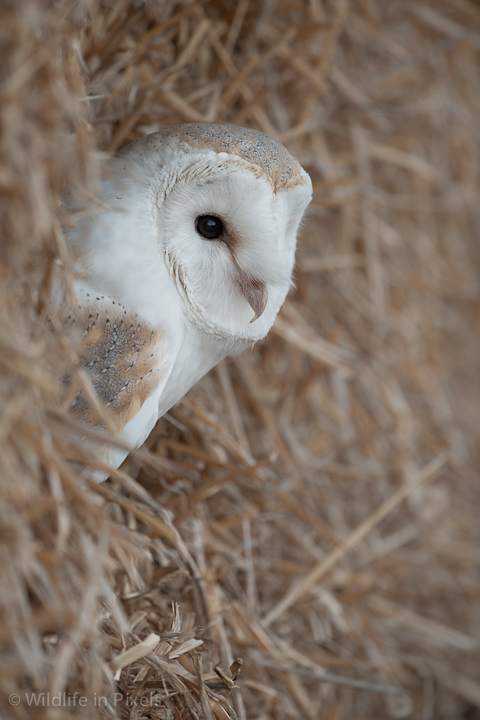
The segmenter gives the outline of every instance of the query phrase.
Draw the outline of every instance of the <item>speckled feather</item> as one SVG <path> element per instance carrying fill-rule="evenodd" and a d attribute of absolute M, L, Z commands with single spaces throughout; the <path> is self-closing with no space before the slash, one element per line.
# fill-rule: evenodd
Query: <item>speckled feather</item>
<path fill-rule="evenodd" d="M 111 297 L 79 289 L 80 298 L 85 304 L 78 306 L 77 312 L 71 311 L 64 321 L 65 325 L 75 325 L 81 333 L 79 349 L 79 364 L 86 372 L 101 405 L 108 409 L 110 422 L 116 432 L 120 432 L 140 409 L 147 398 L 159 384 L 160 376 L 156 354 L 160 338 L 160 331 L 150 327 L 133 312 Z M 83 390 L 79 390 L 70 408 L 76 418 L 92 427 L 100 425 L 98 414 Z M 71 372 L 66 372 L 64 385 L 69 385 Z"/>
<path fill-rule="evenodd" d="M 127 153 L 143 145 L 150 149 L 156 149 L 163 144 L 168 144 L 171 149 L 189 152 L 204 152 L 226 153 L 247 162 L 255 172 L 264 176 L 270 183 L 275 192 L 307 183 L 305 173 L 298 162 L 283 145 L 265 133 L 244 128 L 220 124 L 185 124 L 170 127 L 160 132 L 151 134 L 132 143 L 127 149 Z M 116 156 L 122 158 L 122 151 Z"/>

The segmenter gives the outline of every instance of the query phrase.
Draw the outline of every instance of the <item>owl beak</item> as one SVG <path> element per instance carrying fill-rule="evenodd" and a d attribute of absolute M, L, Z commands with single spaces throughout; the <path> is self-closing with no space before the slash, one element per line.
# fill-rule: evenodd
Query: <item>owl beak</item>
<path fill-rule="evenodd" d="M 263 313 L 266 307 L 268 299 L 268 293 L 266 283 L 258 279 L 250 277 L 238 268 L 239 272 L 237 276 L 237 282 L 240 290 L 246 300 L 254 312 L 254 316 L 249 323 L 252 323 L 258 319 Z"/>

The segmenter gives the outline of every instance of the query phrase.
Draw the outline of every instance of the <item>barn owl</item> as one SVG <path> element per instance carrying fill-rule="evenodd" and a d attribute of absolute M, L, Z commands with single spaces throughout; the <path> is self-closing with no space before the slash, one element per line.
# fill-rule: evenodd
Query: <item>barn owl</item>
<path fill-rule="evenodd" d="M 227 125 L 191 124 L 174 126 L 132 142 L 107 163 L 97 202 L 67 236 L 73 260 L 77 305 L 65 321 L 78 327 L 80 364 L 95 391 L 99 403 L 109 410 L 109 433 L 132 449 L 142 444 L 156 423 L 190 388 L 223 358 L 238 353 L 267 335 L 289 290 L 294 263 L 297 229 L 313 192 L 309 176 L 282 145 L 264 133 Z M 88 391 L 77 391 L 70 410 L 83 423 L 106 433 Z M 129 451 L 104 444 L 102 458 L 109 466 L 118 467 Z M 99 472 L 99 481 L 108 476 Z"/>

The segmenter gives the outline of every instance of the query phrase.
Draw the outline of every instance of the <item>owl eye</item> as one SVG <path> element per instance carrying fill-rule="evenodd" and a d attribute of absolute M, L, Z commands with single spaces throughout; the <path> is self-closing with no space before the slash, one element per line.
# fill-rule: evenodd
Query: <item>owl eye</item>
<path fill-rule="evenodd" d="M 206 239 L 210 240 L 219 238 L 222 235 L 224 228 L 222 221 L 218 217 L 210 215 L 202 215 L 197 218 L 196 225 L 197 232 Z"/>

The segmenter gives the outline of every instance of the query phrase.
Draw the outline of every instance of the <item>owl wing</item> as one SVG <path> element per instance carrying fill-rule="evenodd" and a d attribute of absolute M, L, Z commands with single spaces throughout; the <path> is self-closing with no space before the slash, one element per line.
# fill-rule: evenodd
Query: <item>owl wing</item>
<path fill-rule="evenodd" d="M 66 395 L 71 401 L 69 410 L 80 423 L 123 442 L 131 448 L 139 446 L 146 438 L 158 419 L 159 400 L 174 364 L 174 354 L 170 352 L 161 329 L 152 327 L 132 311 L 110 296 L 96 292 L 87 286 L 76 284 L 78 304 L 63 320 L 65 325 L 75 325 L 80 337 L 78 348 L 80 375 L 69 368 L 63 375 L 62 382 Z M 105 445 L 102 454 L 107 463 L 117 468 L 129 451 Z"/>

